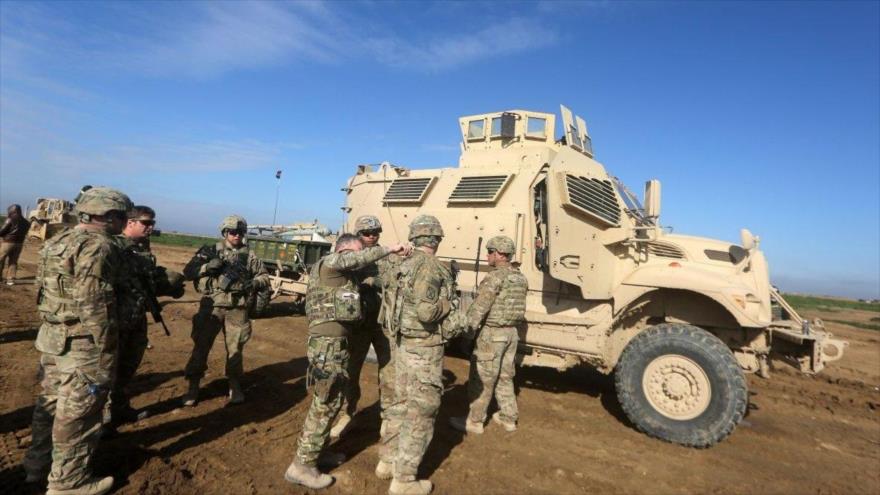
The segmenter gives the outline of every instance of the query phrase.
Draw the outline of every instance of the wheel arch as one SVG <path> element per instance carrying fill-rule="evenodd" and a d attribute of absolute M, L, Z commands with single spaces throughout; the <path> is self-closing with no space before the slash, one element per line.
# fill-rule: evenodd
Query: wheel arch
<path fill-rule="evenodd" d="M 721 338 L 720 333 L 726 329 L 737 329 L 741 328 L 735 316 L 723 305 L 713 298 L 691 290 L 681 289 L 656 288 L 652 289 L 638 288 L 643 290 L 635 290 L 615 298 L 615 306 L 621 303 L 621 308 L 614 313 L 614 319 L 604 346 L 602 370 L 606 372 L 613 370 L 628 343 L 639 334 L 654 325 L 662 323 L 684 323 L 701 328 Z"/>

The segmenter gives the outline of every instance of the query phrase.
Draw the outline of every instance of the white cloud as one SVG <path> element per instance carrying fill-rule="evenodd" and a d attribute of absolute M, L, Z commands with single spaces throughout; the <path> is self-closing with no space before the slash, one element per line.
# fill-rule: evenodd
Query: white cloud
<path fill-rule="evenodd" d="M 334 64 L 366 57 L 388 66 L 418 71 L 439 72 L 484 60 L 542 48 L 557 42 L 558 35 L 540 18 L 486 16 L 488 21 L 471 29 L 439 29 L 423 37 L 424 29 L 407 34 L 386 19 L 387 8 L 357 10 L 343 3 L 239 1 L 226 2 L 157 4 L 155 9 L 143 9 L 144 3 L 108 4 L 104 13 L 122 19 L 119 23 L 100 25 L 100 29 L 87 29 L 49 7 L 14 3 L 4 9 L 2 44 L 2 66 L 7 76 L 20 77 L 27 71 L 32 78 L 48 65 L 64 66 L 72 70 L 117 71 L 158 77 L 207 79 L 235 71 L 280 66 L 298 61 Z"/>
<path fill-rule="evenodd" d="M 535 20 L 513 18 L 486 27 L 478 31 L 450 34 L 440 34 L 428 41 L 420 44 L 400 37 L 389 37 L 365 40 L 365 45 L 380 62 L 392 66 L 437 72 L 487 59 L 545 47 L 557 42 L 557 35 Z"/>
<path fill-rule="evenodd" d="M 199 5 L 193 18 L 186 17 L 170 24 L 133 43 L 128 53 L 115 53 L 116 62 L 126 68 L 162 76 L 212 77 L 230 71 L 280 65 L 295 60 L 312 60 L 326 63 L 336 60 L 339 55 L 338 41 L 333 35 L 335 18 L 318 4 L 306 3 L 285 4 L 273 2 L 213 2 Z"/>

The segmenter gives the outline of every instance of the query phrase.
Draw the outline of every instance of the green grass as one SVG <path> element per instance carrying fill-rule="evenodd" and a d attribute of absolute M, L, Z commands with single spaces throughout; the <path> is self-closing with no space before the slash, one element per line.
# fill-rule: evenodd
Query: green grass
<path fill-rule="evenodd" d="M 871 330 L 880 331 L 880 324 L 852 321 L 841 320 L 831 319 L 825 319 L 824 321 L 844 324 L 858 328 L 866 329 Z"/>
<path fill-rule="evenodd" d="M 869 303 L 852 300 L 836 299 L 812 296 L 789 294 L 785 294 L 784 297 L 796 310 L 821 310 L 825 311 L 836 312 L 842 309 L 850 309 L 876 312 L 880 313 L 880 303 Z"/>
<path fill-rule="evenodd" d="M 150 238 L 151 244 L 178 246 L 187 247 L 200 247 L 205 244 L 212 244 L 217 242 L 217 238 L 190 235 L 178 233 L 167 233 L 163 232 L 160 236 Z"/>

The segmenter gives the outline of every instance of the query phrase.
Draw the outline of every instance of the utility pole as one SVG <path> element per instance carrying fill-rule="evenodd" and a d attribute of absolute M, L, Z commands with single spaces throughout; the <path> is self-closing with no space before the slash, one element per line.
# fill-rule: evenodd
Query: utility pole
<path fill-rule="evenodd" d="M 276 223 L 279 196 L 282 171 L 281 169 L 277 170 L 275 175 L 276 181 L 276 190 L 275 205 L 273 215 L 273 223 L 272 221 L 273 230 L 274 232 L 274 227 Z"/>

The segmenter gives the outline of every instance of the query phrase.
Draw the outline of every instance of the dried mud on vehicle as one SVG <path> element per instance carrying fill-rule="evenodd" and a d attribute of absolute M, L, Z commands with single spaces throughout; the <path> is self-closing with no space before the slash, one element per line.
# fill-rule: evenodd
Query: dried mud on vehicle
<path fill-rule="evenodd" d="M 421 469 L 436 483 L 435 493 L 820 493 L 825 494 L 880 493 L 880 332 L 829 321 L 868 322 L 878 314 L 845 310 L 832 313 L 807 311 L 806 316 L 826 318 L 828 330 L 851 343 L 845 357 L 815 376 L 801 375 L 784 363 L 775 363 L 771 381 L 748 375 L 749 408 L 734 434 L 712 448 L 698 450 L 650 439 L 628 423 L 615 395 L 612 379 L 583 367 L 561 372 L 544 368 L 521 368 L 516 378 L 521 416 L 519 431 L 509 434 L 491 424 L 483 435 L 466 437 L 447 426 L 448 417 L 465 413 L 468 362 L 455 356 L 445 358 L 446 388 L 434 438 Z M 178 408 L 185 386 L 181 372 L 191 349 L 190 319 L 197 309 L 198 296 L 190 287 L 183 299 L 163 301 L 165 319 L 173 333 L 169 339 L 156 324 L 149 329 L 152 345 L 133 384 L 134 406 L 151 408 L 151 417 L 122 428 L 120 437 L 102 443 L 94 470 L 119 477 L 115 492 L 124 494 L 303 493 L 282 479 L 308 406 L 304 377 L 306 320 L 289 312 L 294 305 L 281 298 L 271 306 L 268 315 L 254 322 L 254 336 L 245 349 L 246 405 L 225 408 L 222 342 L 212 350 L 205 400 L 193 409 Z M 32 347 L 37 325 L 33 280 L 37 245 L 27 244 L 21 261 L 22 284 L 0 288 L 0 483 L 2 493 L 39 493 L 26 485 L 19 464 L 29 442 L 31 408 L 37 389 L 37 351 Z M 338 479 L 327 494 L 386 493 L 388 485 L 372 474 L 377 460 L 378 414 L 374 364 L 362 374 L 364 395 L 356 429 L 330 447 L 348 455 L 349 461 L 331 472 Z M 155 246 L 160 263 L 179 270 L 194 250 Z"/>

